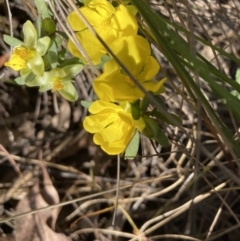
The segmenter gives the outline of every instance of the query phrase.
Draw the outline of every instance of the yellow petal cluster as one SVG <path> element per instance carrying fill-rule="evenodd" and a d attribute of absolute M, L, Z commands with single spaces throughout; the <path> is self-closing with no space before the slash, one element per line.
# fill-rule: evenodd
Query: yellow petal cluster
<path fill-rule="evenodd" d="M 93 81 L 93 88 L 99 99 L 91 104 L 89 108 L 90 115 L 85 118 L 83 124 L 84 128 L 89 132 L 94 134 L 93 141 L 98 145 L 106 152 L 111 155 L 123 153 L 133 137 L 136 131 L 142 131 L 146 125 L 141 115 L 141 110 L 139 110 L 140 115 L 138 120 L 134 120 L 129 107 L 131 103 L 142 99 L 144 95 L 133 80 L 124 72 L 114 59 L 111 59 L 103 65 L 103 72 Z M 137 22 L 133 14 L 122 3 L 116 7 L 106 0 L 88 0 L 79 10 L 102 39 L 110 48 L 117 57 L 125 66 L 139 83 L 148 91 L 157 94 L 164 92 L 163 85 L 166 79 L 155 81 L 154 78 L 160 70 L 160 66 L 156 59 L 151 55 L 151 48 L 149 42 L 144 38 L 137 34 L 138 28 Z M 75 33 L 77 38 L 93 63 L 96 65 L 100 64 L 103 56 L 108 54 L 106 50 L 95 36 L 91 32 L 79 16 L 76 10 L 68 15 L 68 21 Z M 72 54 L 86 61 L 83 55 L 70 39 L 67 46 Z"/>
<path fill-rule="evenodd" d="M 118 38 L 132 34 L 136 34 L 138 29 L 137 21 L 133 15 L 124 5 L 120 4 L 118 7 L 114 8 L 111 3 L 106 0 L 91 0 L 88 5 L 81 8 L 79 10 L 84 16 L 99 35 L 106 43 L 109 47 Z M 81 19 L 76 11 L 72 11 L 67 18 L 69 23 L 72 28 L 76 33 L 76 36 L 90 58 L 95 65 L 99 64 L 103 55 L 107 53 L 102 45 L 90 31 Z M 81 58 L 84 60 L 86 60 L 71 40 L 69 40 L 68 45 L 69 51 L 75 56 Z"/>
<path fill-rule="evenodd" d="M 156 59 L 151 56 L 151 52 L 149 44 L 147 40 L 140 36 L 136 35 L 131 35 L 133 36 L 124 37 L 118 40 L 113 43 L 112 48 L 114 49 L 117 56 L 132 74 L 146 90 L 155 93 L 160 92 L 166 79 L 162 79 L 161 81 L 154 81 L 152 80 L 159 71 L 160 67 Z M 131 102 L 141 98 L 145 95 L 135 84 L 121 69 L 115 60 L 111 60 L 104 64 L 104 71 L 100 76 L 96 78 L 93 84 L 94 89 L 99 98 L 106 101 L 129 101 Z"/>
<path fill-rule="evenodd" d="M 106 152 L 111 155 L 115 155 L 123 152 L 134 134 L 135 130 L 134 121 L 130 113 L 125 112 L 121 106 L 108 102 L 103 101 L 99 100 L 94 102 L 93 102 L 89 108 L 89 112 L 93 115 L 88 116 L 84 119 L 83 124 L 84 128 L 89 132 L 94 134 L 94 139 L 95 144 L 100 145 L 102 149 Z"/>

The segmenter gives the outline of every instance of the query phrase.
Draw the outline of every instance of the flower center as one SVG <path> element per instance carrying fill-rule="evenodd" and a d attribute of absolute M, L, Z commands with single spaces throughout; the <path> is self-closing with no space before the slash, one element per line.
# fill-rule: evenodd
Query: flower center
<path fill-rule="evenodd" d="M 112 21 L 115 16 L 112 14 L 108 16 L 104 18 L 103 18 L 99 25 L 100 27 L 101 25 L 102 30 L 107 31 L 112 31 L 114 27 L 114 25 L 113 21 Z"/>
<path fill-rule="evenodd" d="M 62 90 L 64 87 L 63 82 L 62 84 L 62 79 L 58 76 L 57 78 L 56 76 L 53 80 L 53 86 L 52 90 L 53 92 Z"/>
<path fill-rule="evenodd" d="M 22 59 L 26 61 L 27 61 L 32 58 L 34 57 L 35 53 L 35 51 L 28 48 L 24 46 L 19 46 L 21 47 L 16 47 L 18 48 L 14 49 L 14 53 L 12 53 L 18 56 Z"/>

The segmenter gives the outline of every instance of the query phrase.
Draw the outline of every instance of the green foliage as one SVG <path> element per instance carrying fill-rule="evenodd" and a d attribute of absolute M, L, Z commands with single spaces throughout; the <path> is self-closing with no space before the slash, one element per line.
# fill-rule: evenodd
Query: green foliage
<path fill-rule="evenodd" d="M 130 160 L 134 159 L 137 154 L 139 147 L 139 133 L 140 132 L 136 131 L 130 142 L 127 147 L 125 151 L 125 159 L 130 159 Z"/>
<path fill-rule="evenodd" d="M 240 111 L 239 113 L 240 104 L 239 100 L 225 89 L 224 82 L 229 84 L 238 91 L 240 90 L 240 85 L 223 74 L 208 61 L 199 55 L 191 51 L 189 44 L 176 32 L 172 29 L 179 28 L 173 23 L 170 24 L 166 19 L 152 11 L 148 3 L 143 0 L 132 0 L 135 6 L 136 6 L 146 22 L 149 28 L 149 29 L 144 32 L 152 39 L 174 68 L 176 73 L 181 80 L 190 97 L 195 103 L 199 102 L 215 127 L 216 131 L 221 137 L 226 145 L 232 150 L 232 146 L 236 152 L 240 154 L 240 149 L 239 144 L 235 142 L 229 130 L 225 126 L 222 121 L 215 112 L 215 111 L 209 103 L 197 84 L 188 72 L 189 70 L 199 75 L 202 79 L 208 83 L 214 93 L 223 99 L 227 99 L 226 103 L 229 109 L 240 119 Z M 191 36 L 191 32 L 183 31 L 189 36 Z"/>
<path fill-rule="evenodd" d="M 13 47 L 18 46 L 23 44 L 24 43 L 20 40 L 16 38 L 12 37 L 8 35 L 3 35 L 4 42 L 5 42 L 9 45 Z"/>
<path fill-rule="evenodd" d="M 86 108 L 89 108 L 92 103 L 92 101 L 81 101 L 81 105 Z"/>
<path fill-rule="evenodd" d="M 133 103 L 131 103 L 131 113 L 134 120 L 138 120 L 139 119 L 141 115 L 140 106 L 140 100 L 138 100 Z"/>
<path fill-rule="evenodd" d="M 51 16 L 48 8 L 44 0 L 34 0 L 35 3 L 39 14 L 42 18 L 43 19 L 47 18 L 51 18 Z"/>
<path fill-rule="evenodd" d="M 143 118 L 143 119 L 146 125 L 144 131 L 143 129 L 143 134 L 152 139 L 156 140 L 160 145 L 164 147 L 169 145 L 169 143 L 168 139 L 165 134 L 161 129 L 156 120 L 153 119 L 148 116 L 144 115 Z"/>

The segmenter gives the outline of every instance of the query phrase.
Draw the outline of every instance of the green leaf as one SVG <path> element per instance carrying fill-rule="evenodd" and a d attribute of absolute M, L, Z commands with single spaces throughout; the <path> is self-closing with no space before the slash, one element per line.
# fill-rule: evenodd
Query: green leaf
<path fill-rule="evenodd" d="M 33 72 L 30 72 L 30 73 L 24 76 L 22 76 L 26 84 L 31 83 L 29 82 L 33 81 L 36 76 Z"/>
<path fill-rule="evenodd" d="M 24 85 L 27 84 L 33 80 L 36 76 L 34 73 L 26 69 L 25 70 L 21 70 L 20 72 L 21 76 L 15 79 L 15 82 L 20 85 Z"/>
<path fill-rule="evenodd" d="M 84 0 L 84 5 L 87 6 L 88 6 L 88 4 L 93 0 Z"/>
<path fill-rule="evenodd" d="M 21 76 L 16 78 L 15 77 L 15 82 L 19 85 L 25 85 L 25 81 L 23 77 Z"/>
<path fill-rule="evenodd" d="M 135 158 L 138 152 L 139 146 L 139 133 L 137 130 L 136 132 L 132 138 L 125 151 L 125 156 L 124 154 L 125 159 L 129 159 L 131 160 Z"/>
<path fill-rule="evenodd" d="M 66 33 L 59 31 L 56 30 L 56 34 L 57 33 L 66 40 L 68 40 L 68 37 Z"/>
<path fill-rule="evenodd" d="M 36 49 L 38 53 L 42 56 L 45 55 L 50 46 L 51 42 L 51 40 L 48 36 L 44 36 L 46 37 L 40 38 L 37 40 L 37 45 Z"/>
<path fill-rule="evenodd" d="M 236 72 L 235 78 L 237 83 L 240 84 L 240 68 L 238 68 Z"/>
<path fill-rule="evenodd" d="M 172 122 L 171 119 L 168 119 L 167 116 L 164 115 L 160 112 L 156 110 L 158 109 L 154 109 L 151 113 L 150 111 L 150 115 L 153 116 L 154 116 L 163 121 L 171 125 L 176 126 L 176 124 L 177 122 L 177 125 L 181 125 L 182 123 L 182 119 L 178 116 L 174 114 L 169 113 L 169 114 L 172 118 L 173 119 L 176 121 Z"/>
<path fill-rule="evenodd" d="M 78 58 L 77 57 L 73 57 L 73 58 L 65 60 L 65 61 L 61 63 L 62 64 L 58 67 L 64 67 L 70 65 L 80 64 L 83 65 L 84 64 L 83 61 L 82 61 Z"/>
<path fill-rule="evenodd" d="M 49 18 L 51 18 L 48 8 L 44 0 L 34 0 L 35 3 L 39 14 L 41 15 L 42 19 Z"/>
<path fill-rule="evenodd" d="M 157 120 L 155 120 L 148 116 L 144 115 L 143 117 L 144 123 L 145 121 L 146 127 L 144 128 L 148 128 L 145 130 L 151 130 L 153 137 L 149 137 L 151 138 L 157 141 L 160 145 L 164 147 L 169 145 L 168 139 L 156 121 Z M 144 135 L 144 130 L 143 133 Z M 150 136 L 146 136 L 148 137 Z"/>
<path fill-rule="evenodd" d="M 9 45 L 13 47 L 19 46 L 20 45 L 24 45 L 24 43 L 20 40 L 16 38 L 12 37 L 8 35 L 3 35 L 4 42 L 5 42 Z"/>
<path fill-rule="evenodd" d="M 133 103 L 131 103 L 131 113 L 134 120 L 138 120 L 141 116 L 140 104 L 140 100 L 138 100 Z"/>
<path fill-rule="evenodd" d="M 27 20 L 23 25 L 23 30 L 22 28 L 24 39 L 24 43 L 27 47 L 31 47 L 35 48 L 35 45 L 36 47 L 38 37 L 37 32 L 35 27 L 31 21 Z"/>
<path fill-rule="evenodd" d="M 84 66 L 80 64 L 77 64 L 73 65 L 69 65 L 62 68 L 64 69 L 62 69 L 66 74 L 68 76 L 71 78 L 76 76 L 77 75 L 82 71 L 83 67 Z"/>
<path fill-rule="evenodd" d="M 169 146 L 169 142 L 167 137 L 163 131 L 159 128 L 157 132 L 155 134 L 154 132 L 154 137 L 153 139 L 157 141 L 160 145 L 164 147 Z"/>
<path fill-rule="evenodd" d="M 83 107 L 88 108 L 89 108 L 92 103 L 92 101 L 82 101 L 80 102 Z"/>
<path fill-rule="evenodd" d="M 103 65 L 107 62 L 112 59 L 109 55 L 103 55 L 101 58 L 101 64 Z"/>
<path fill-rule="evenodd" d="M 135 17 L 138 12 L 137 8 L 133 5 L 126 5 L 127 8 Z"/>
<path fill-rule="evenodd" d="M 57 46 L 55 42 L 56 41 L 52 41 L 52 42 L 48 50 L 47 55 L 48 61 L 50 64 L 52 69 L 56 68 L 58 65 L 58 51 Z"/>
<path fill-rule="evenodd" d="M 36 26 L 37 36 L 43 36 L 41 34 L 42 26 L 42 22 L 41 17 L 42 16 L 38 15 L 35 24 L 36 22 Z"/>
<path fill-rule="evenodd" d="M 64 83 L 64 87 L 63 89 L 58 91 L 65 99 L 71 102 L 75 102 L 78 98 L 78 95 L 76 90 L 74 86 L 70 80 Z"/>
<path fill-rule="evenodd" d="M 141 102 L 141 103 L 140 107 L 143 114 L 146 113 L 148 107 L 150 103 L 148 98 L 145 96 L 144 96 Z"/>
<path fill-rule="evenodd" d="M 159 15 L 153 12 L 148 3 L 143 0 L 131 0 L 138 9 L 140 13 L 143 17 L 147 26 L 145 32 L 159 48 L 164 56 L 168 59 L 169 63 L 173 66 L 177 75 L 188 93 L 188 95 L 195 103 L 200 102 L 207 116 L 213 124 L 215 130 L 220 136 L 227 148 L 233 153 L 232 149 L 234 149 L 237 154 L 240 154 L 240 146 L 234 139 L 230 131 L 216 113 L 206 98 L 196 82 L 190 74 L 190 70 L 197 74 L 210 85 L 213 92 L 218 94 L 222 98 L 227 100 L 228 107 L 234 112 L 234 114 L 240 118 L 240 104 L 239 100 L 235 101 L 237 98 L 231 95 L 225 88 L 224 82 L 229 84 L 237 90 L 240 90 L 240 85 L 226 76 L 217 69 L 208 61 L 190 49 L 189 45 L 178 33 L 178 32 L 174 26 L 170 26 L 166 19 Z M 222 86 L 217 84 L 217 80 L 223 82 Z"/>

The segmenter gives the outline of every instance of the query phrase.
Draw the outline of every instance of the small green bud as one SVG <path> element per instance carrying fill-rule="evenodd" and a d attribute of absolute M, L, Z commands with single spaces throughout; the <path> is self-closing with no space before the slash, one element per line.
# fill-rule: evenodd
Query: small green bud
<path fill-rule="evenodd" d="M 55 33 L 56 29 L 56 25 L 54 21 L 55 20 L 53 20 L 50 18 L 47 18 L 43 19 L 42 23 L 42 27 L 45 32 L 50 35 L 51 34 Z"/>

